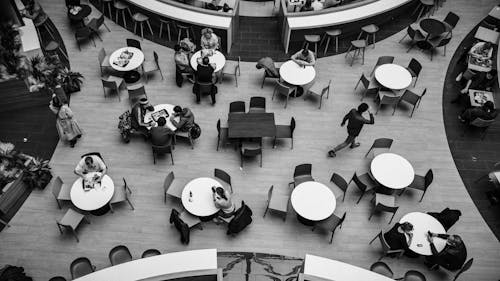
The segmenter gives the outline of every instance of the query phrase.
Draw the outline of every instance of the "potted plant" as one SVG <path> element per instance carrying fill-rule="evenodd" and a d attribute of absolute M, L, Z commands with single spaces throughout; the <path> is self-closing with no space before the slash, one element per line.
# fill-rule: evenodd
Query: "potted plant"
<path fill-rule="evenodd" d="M 51 169 L 49 165 L 49 160 L 45 160 L 38 158 L 33 158 L 30 164 L 27 168 L 25 172 L 24 181 L 29 187 L 34 188 L 44 189 L 50 181 L 52 177 Z"/>
<path fill-rule="evenodd" d="M 83 78 L 84 78 L 82 74 L 78 72 L 74 72 L 66 68 L 64 68 L 60 73 L 59 81 L 66 94 L 69 94 L 80 91 L 81 86 L 83 82 Z"/>

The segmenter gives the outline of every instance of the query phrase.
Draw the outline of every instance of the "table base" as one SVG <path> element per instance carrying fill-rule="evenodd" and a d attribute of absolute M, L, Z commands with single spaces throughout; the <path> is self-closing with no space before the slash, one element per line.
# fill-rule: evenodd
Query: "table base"
<path fill-rule="evenodd" d="M 299 97 L 303 95 L 304 93 L 304 88 L 300 86 L 297 86 L 297 88 L 295 92 L 296 93 L 290 96 L 291 97 Z"/>
<path fill-rule="evenodd" d="M 104 215 L 110 211 L 110 208 L 108 204 L 107 204 L 102 207 L 96 210 L 90 211 L 88 212 L 91 214 L 95 216 L 100 216 Z"/>
<path fill-rule="evenodd" d="M 298 214 L 297 215 L 297 220 L 303 224 L 309 226 L 313 226 L 315 225 L 315 221 L 307 219 L 303 217 Z"/>
<path fill-rule="evenodd" d="M 385 186 L 380 185 L 375 188 L 376 193 L 379 193 L 387 195 L 393 195 L 395 192 L 395 190 L 387 187 Z"/>
<path fill-rule="evenodd" d="M 137 82 L 141 79 L 141 76 L 139 72 L 134 70 L 130 70 L 132 71 L 128 71 L 123 75 L 124 81 L 128 84 L 133 84 Z"/>

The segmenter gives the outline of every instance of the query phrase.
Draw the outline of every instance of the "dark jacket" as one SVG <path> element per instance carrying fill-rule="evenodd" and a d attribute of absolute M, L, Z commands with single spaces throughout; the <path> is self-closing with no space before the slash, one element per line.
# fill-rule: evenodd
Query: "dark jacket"
<path fill-rule="evenodd" d="M 151 138 L 151 143 L 156 146 L 163 146 L 170 145 L 171 143 L 173 132 L 169 129 L 170 128 L 157 126 L 158 127 L 155 127 L 151 128 L 150 132 Z"/>
<path fill-rule="evenodd" d="M 345 115 L 341 124 L 342 126 L 344 125 L 346 121 L 348 121 L 347 130 L 349 135 L 352 136 L 358 136 L 364 124 L 374 124 L 374 119 L 373 114 L 370 113 L 370 120 L 365 119 L 356 109 L 351 109 L 349 113 Z"/>
<path fill-rule="evenodd" d="M 240 232 L 249 225 L 252 221 L 252 212 L 250 208 L 242 201 L 242 205 L 235 213 L 234 217 L 230 222 L 228 225 L 227 234 L 228 235 L 235 234 Z"/>
<path fill-rule="evenodd" d="M 481 90 L 485 90 L 490 89 L 492 88 L 495 82 L 496 78 L 496 76 L 492 76 L 492 80 L 487 78 L 487 73 L 485 72 L 480 72 L 472 78 L 472 81 L 469 87 L 469 89 Z"/>
<path fill-rule="evenodd" d="M 439 213 L 433 212 L 429 212 L 427 213 L 435 218 L 442 224 L 446 231 L 447 231 L 458 221 L 461 214 L 460 210 L 455 210 L 449 209 L 448 207 Z"/>
<path fill-rule="evenodd" d="M 482 107 L 472 107 L 474 108 L 469 108 L 463 111 L 460 115 L 460 116 L 466 123 L 470 123 L 471 122 L 477 118 L 480 118 L 484 120 L 492 120 L 496 118 L 498 114 L 499 113 L 495 110 L 489 112 Z"/>
<path fill-rule="evenodd" d="M 462 243 L 456 246 L 451 246 L 447 244 L 444 249 L 440 252 L 438 252 L 433 243 L 430 244 L 433 255 L 426 259 L 430 262 L 442 266 L 447 269 L 452 271 L 455 270 L 459 270 L 465 262 L 467 257 L 467 252 L 464 243 Z M 437 238 L 438 237 L 442 239 L 446 239 L 450 235 L 444 234 L 438 234 Z"/>
<path fill-rule="evenodd" d="M 211 83 L 213 79 L 214 68 L 210 65 L 205 65 L 199 64 L 197 67 L 196 73 L 197 81 L 204 83 Z"/>
<path fill-rule="evenodd" d="M 384 234 L 384 238 L 392 250 L 397 250 L 402 249 L 406 250 L 408 249 L 408 245 L 405 234 L 398 231 L 398 227 L 402 224 L 396 223 L 393 228 L 392 228 L 387 232 Z"/>
<path fill-rule="evenodd" d="M 180 232 L 181 236 L 181 243 L 185 244 L 189 244 L 190 236 L 190 230 L 187 224 L 182 221 L 179 216 L 179 212 L 177 210 L 173 209 L 172 210 L 170 218 L 170 224 L 174 223 L 175 227 Z"/>

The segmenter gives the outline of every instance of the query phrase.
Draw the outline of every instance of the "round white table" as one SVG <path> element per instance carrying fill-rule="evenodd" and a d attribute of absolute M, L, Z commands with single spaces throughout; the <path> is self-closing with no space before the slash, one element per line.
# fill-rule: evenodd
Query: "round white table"
<path fill-rule="evenodd" d="M 408 186 L 413 182 L 415 174 L 411 163 L 400 155 L 392 153 L 384 153 L 378 155 L 372 160 L 370 168 L 372 175 L 377 182 L 386 187 L 393 189 L 400 189 L 404 188 Z"/>
<path fill-rule="evenodd" d="M 83 188 L 83 178 L 79 177 L 73 184 L 70 193 L 70 198 L 72 202 L 75 206 L 81 210 L 88 211 L 93 211 L 98 209 L 106 205 L 111 199 L 114 193 L 114 184 L 112 180 L 108 175 L 104 175 L 100 185 L 96 185 L 95 188 L 85 191 Z M 92 172 L 86 175 L 86 177 L 91 177 L 96 173 Z"/>
<path fill-rule="evenodd" d="M 396 64 L 384 64 L 377 67 L 375 71 L 375 77 L 378 82 L 383 86 L 392 90 L 400 90 L 405 89 L 411 85 L 412 79 L 411 73 L 404 67 Z"/>
<path fill-rule="evenodd" d="M 144 54 L 140 49 L 132 47 L 125 47 L 118 49 L 111 54 L 109 58 L 109 62 L 111 66 L 114 70 L 121 71 L 130 71 L 135 69 L 141 66 L 141 65 L 144 61 Z M 114 63 L 124 51 L 128 51 L 134 54 L 132 56 L 129 60 L 128 64 L 122 67 L 122 66 L 117 65 Z"/>
<path fill-rule="evenodd" d="M 172 124 L 170 118 L 174 112 L 173 107 L 174 109 L 174 105 L 170 104 L 159 104 L 154 106 L 154 111 L 146 111 L 146 113 L 144 117 L 144 122 L 147 123 L 153 121 L 155 121 L 152 116 L 157 112 L 161 111 L 162 110 L 166 110 L 169 116 L 164 118 L 166 118 L 166 125 L 170 130 L 175 131 L 178 129 Z M 177 116 L 174 120 L 178 121 L 181 119 Z"/>
<path fill-rule="evenodd" d="M 193 215 L 201 217 L 207 217 L 213 215 L 220 210 L 215 206 L 213 198 L 212 186 L 222 186 L 218 181 L 212 178 L 206 177 L 201 177 L 192 180 L 188 183 L 185 186 L 182 193 L 181 200 L 184 207 L 187 211 Z M 190 195 L 191 192 L 192 198 Z"/>
<path fill-rule="evenodd" d="M 215 50 L 212 56 L 209 56 L 209 59 L 210 63 L 215 63 L 216 67 L 215 71 L 213 72 L 219 72 L 224 66 L 226 62 L 226 59 L 224 55 L 220 52 L 216 50 Z M 201 57 L 201 50 L 193 54 L 190 60 L 191 67 L 195 70 L 197 69 L 198 64 L 197 59 Z"/>
<path fill-rule="evenodd" d="M 280 77 L 285 81 L 290 84 L 300 86 L 305 85 L 313 81 L 316 75 L 315 67 L 311 66 L 305 66 L 305 68 L 299 65 L 292 60 L 283 63 L 279 69 Z"/>
<path fill-rule="evenodd" d="M 336 207 L 336 199 L 334 194 L 329 187 L 321 183 L 314 181 L 307 181 L 296 186 L 293 190 L 291 196 L 291 202 L 292 206 L 298 215 L 307 220 L 312 221 L 320 221 L 326 219 L 332 215 Z"/>
<path fill-rule="evenodd" d="M 419 212 L 413 212 L 405 215 L 400 219 L 400 223 L 407 222 L 411 223 L 414 228 L 412 232 L 413 236 L 409 249 L 419 254 L 428 256 L 432 255 L 430 244 L 427 239 L 428 230 L 435 234 L 447 234 L 444 228 L 438 220 L 431 216 L 427 214 Z M 438 252 L 442 251 L 446 245 L 446 240 L 437 237 L 433 237 L 433 242 Z"/>

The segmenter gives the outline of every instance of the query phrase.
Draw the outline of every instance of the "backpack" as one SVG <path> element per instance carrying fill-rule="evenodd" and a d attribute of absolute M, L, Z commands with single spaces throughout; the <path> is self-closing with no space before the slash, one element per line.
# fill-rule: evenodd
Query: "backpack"
<path fill-rule="evenodd" d="M 201 129 L 199 125 L 196 123 L 194 123 L 191 127 L 189 131 L 190 135 L 192 139 L 196 139 L 200 137 L 201 133 Z"/>

